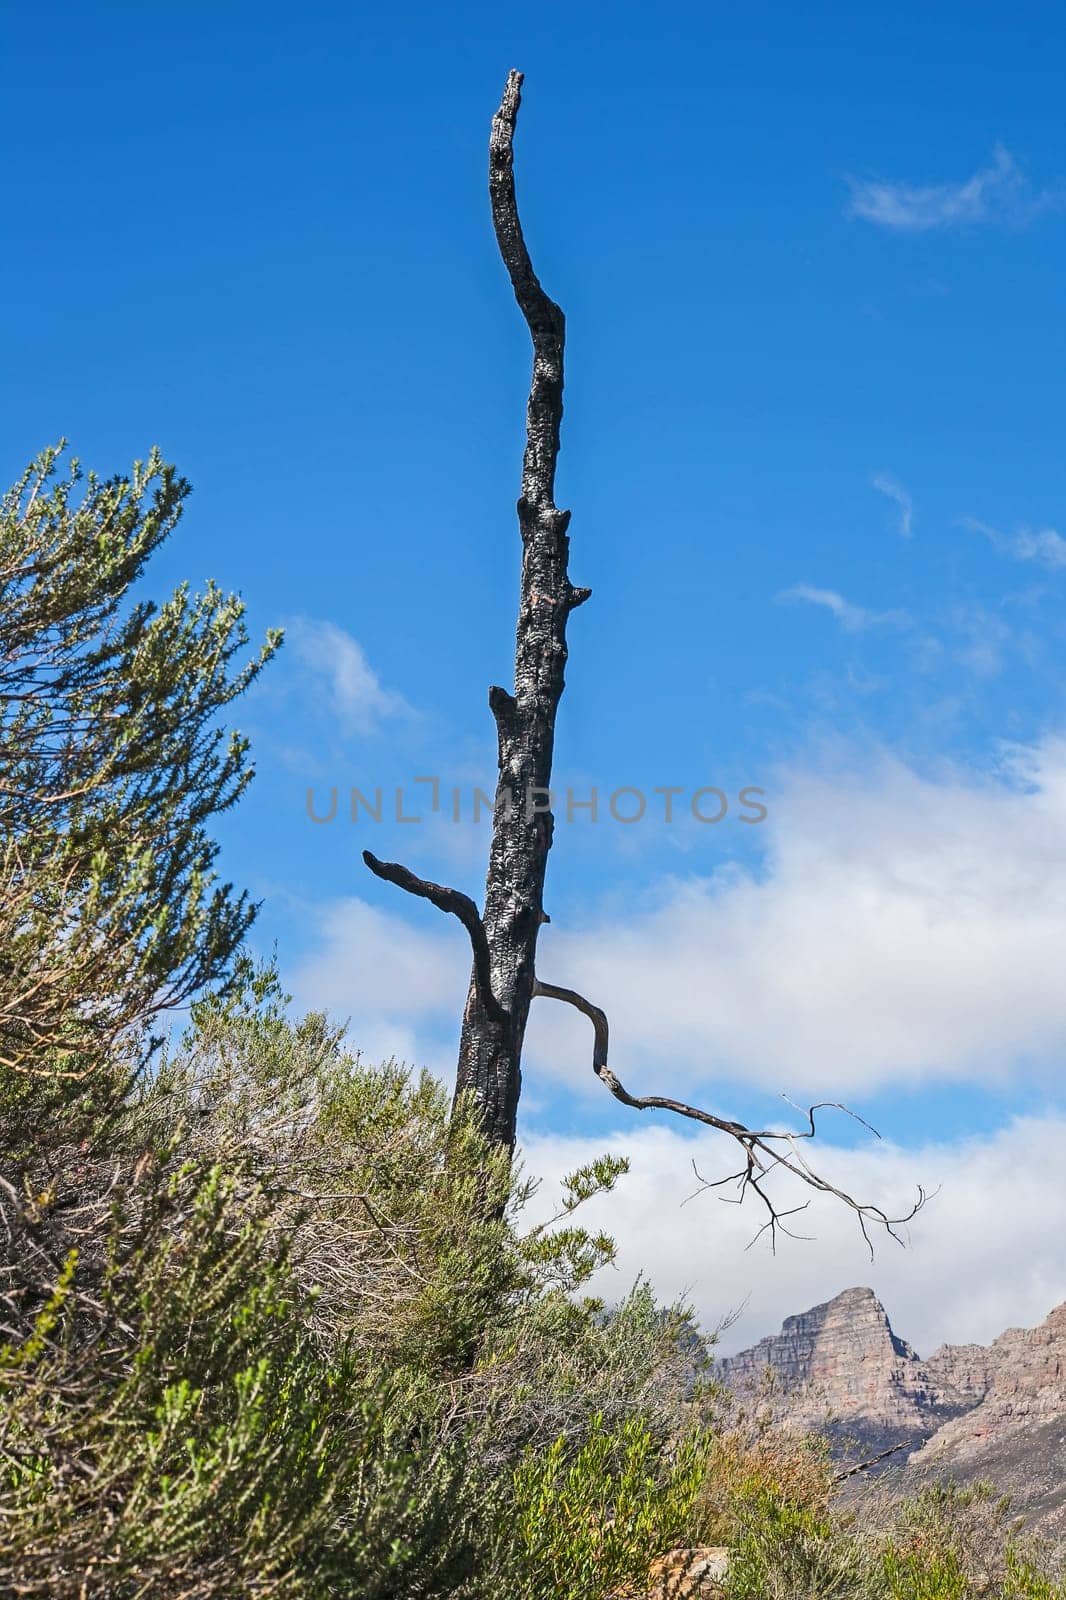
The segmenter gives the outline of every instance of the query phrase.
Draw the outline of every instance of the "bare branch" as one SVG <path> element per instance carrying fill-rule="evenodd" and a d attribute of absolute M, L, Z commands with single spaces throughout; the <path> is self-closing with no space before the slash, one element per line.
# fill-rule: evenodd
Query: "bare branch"
<path fill-rule="evenodd" d="M 591 1019 L 594 1029 L 593 1067 L 598 1076 L 602 1068 L 606 1068 L 609 1042 L 609 1025 L 605 1012 L 575 991 L 546 983 L 536 977 L 532 995 L 556 1000 L 571 1005 Z"/>
<path fill-rule="evenodd" d="M 592 1020 L 594 1032 L 593 1070 L 616 1099 L 636 1110 L 662 1109 L 710 1127 L 735 1139 L 744 1153 L 744 1163 L 739 1171 L 710 1182 L 695 1171 L 702 1187 L 709 1190 L 736 1183 L 737 1195 L 725 1198 L 741 1204 L 750 1189 L 767 1209 L 767 1219 L 754 1238 L 769 1230 L 773 1247 L 778 1231 L 797 1238 L 784 1224 L 784 1219 L 806 1209 L 806 1204 L 785 1210 L 779 1209 L 763 1185 L 778 1170 L 785 1170 L 816 1191 L 833 1196 L 856 1214 L 862 1235 L 873 1257 L 869 1225 L 881 1227 L 900 1244 L 904 1242 L 897 1231 L 913 1218 L 929 1198 L 920 1186 L 915 1204 L 908 1213 L 895 1217 L 874 1205 L 860 1201 L 813 1169 L 800 1151 L 799 1141 L 816 1137 L 816 1112 L 829 1106 L 854 1116 L 847 1108 L 831 1101 L 812 1105 L 803 1112 L 808 1125 L 803 1131 L 756 1129 L 668 1097 L 631 1095 L 608 1065 L 609 1025 L 604 1011 L 573 990 L 535 980 L 533 995 L 556 1000 L 574 1007 Z M 855 1119 L 870 1127 L 860 1116 Z"/>
<path fill-rule="evenodd" d="M 831 1480 L 833 1484 L 838 1484 L 859 1473 L 865 1471 L 903 1450 L 914 1451 L 927 1441 L 923 1439 L 917 1443 L 913 1440 L 902 1441 L 877 1454 L 870 1458 L 836 1473 Z"/>
<path fill-rule="evenodd" d="M 442 911 L 456 916 L 467 930 L 473 950 L 475 979 L 479 996 L 487 1014 L 499 1025 L 506 1027 L 509 1022 L 508 1014 L 497 1000 L 492 987 L 490 952 L 485 928 L 476 905 L 471 898 L 458 890 L 421 879 L 401 864 L 382 862 L 367 849 L 362 854 L 365 863 L 376 876 L 430 902 Z"/>

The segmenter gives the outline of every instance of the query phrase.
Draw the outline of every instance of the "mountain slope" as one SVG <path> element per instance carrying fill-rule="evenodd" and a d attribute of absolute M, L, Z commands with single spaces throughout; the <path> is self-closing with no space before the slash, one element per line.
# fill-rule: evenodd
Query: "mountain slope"
<path fill-rule="evenodd" d="M 781 1425 L 826 1434 L 838 1454 L 871 1456 L 902 1443 L 908 1447 L 885 1468 L 902 1488 L 950 1478 L 963 1483 L 986 1479 L 1010 1494 L 1031 1525 L 1052 1536 L 1066 1539 L 1066 1304 L 1057 1307 L 1037 1329 L 1009 1329 L 988 1347 L 944 1345 L 925 1361 L 894 1330 L 872 1290 L 853 1287 L 824 1304 L 786 1320 L 780 1333 L 716 1364 L 716 1376 L 741 1400 L 763 1389 Z"/>
<path fill-rule="evenodd" d="M 1049 1533 L 1066 1534 L 1066 1303 L 1055 1309 L 1036 1329 L 1009 1329 L 986 1350 L 989 1383 L 979 1403 L 942 1427 L 908 1461 L 907 1476 L 918 1481 L 950 1475 L 962 1481 L 986 1479 L 1011 1492 L 1017 1506 Z"/>
<path fill-rule="evenodd" d="M 851 1288 L 824 1304 L 786 1320 L 779 1335 L 769 1336 L 750 1349 L 716 1363 L 716 1376 L 739 1398 L 753 1394 L 772 1375 L 774 1410 L 787 1425 L 826 1433 L 842 1451 L 849 1443 L 858 1451 L 873 1454 L 904 1442 L 915 1449 L 947 1420 L 972 1407 L 983 1397 L 986 1381 L 982 1360 L 966 1347 L 945 1347 L 931 1362 L 923 1363 L 910 1345 L 895 1334 L 883 1307 L 869 1288 Z"/>

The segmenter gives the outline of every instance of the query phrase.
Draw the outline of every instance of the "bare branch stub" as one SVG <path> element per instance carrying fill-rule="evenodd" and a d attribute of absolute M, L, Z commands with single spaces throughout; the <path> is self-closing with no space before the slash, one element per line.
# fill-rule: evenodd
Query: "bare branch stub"
<path fill-rule="evenodd" d="M 803 1111 L 808 1127 L 798 1132 L 793 1130 L 755 1129 L 672 1098 L 657 1096 L 635 1096 L 629 1093 L 608 1064 L 609 1025 L 605 1012 L 575 991 L 535 980 L 534 994 L 574 1006 L 592 1021 L 594 1031 L 593 1068 L 598 1078 L 621 1103 L 638 1110 L 661 1109 L 708 1126 L 733 1138 L 745 1154 L 742 1168 L 718 1180 L 704 1180 L 697 1170 L 696 1175 L 705 1190 L 736 1184 L 735 1203 L 741 1203 L 750 1189 L 767 1210 L 767 1219 L 754 1238 L 768 1231 L 773 1245 L 779 1231 L 797 1238 L 784 1224 L 786 1218 L 807 1209 L 805 1204 L 782 1211 L 765 1188 L 766 1180 L 781 1169 L 818 1192 L 833 1196 L 855 1213 L 866 1245 L 874 1255 L 869 1226 L 882 1228 L 899 1243 L 903 1242 L 897 1230 L 910 1221 L 924 1205 L 928 1196 L 920 1186 L 914 1206 L 905 1214 L 893 1217 L 879 1207 L 856 1199 L 812 1168 L 803 1155 L 798 1142 L 816 1137 L 816 1112 L 829 1106 L 854 1116 L 847 1108 L 831 1101 L 813 1105 Z"/>
<path fill-rule="evenodd" d="M 505 1027 L 509 1019 L 492 990 L 490 959 L 485 929 L 476 905 L 471 898 L 458 890 L 421 879 L 401 864 L 382 862 L 368 850 L 362 852 L 365 863 L 376 876 L 430 902 L 440 910 L 454 915 L 462 922 L 468 933 L 473 951 L 475 979 L 483 1006 L 494 1022 Z"/>

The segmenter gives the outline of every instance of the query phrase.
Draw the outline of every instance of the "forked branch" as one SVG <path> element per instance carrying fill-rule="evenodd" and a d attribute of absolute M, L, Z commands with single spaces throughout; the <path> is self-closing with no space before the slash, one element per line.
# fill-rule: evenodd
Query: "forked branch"
<path fill-rule="evenodd" d="M 609 1026 L 606 1012 L 575 991 L 535 980 L 534 995 L 570 1004 L 590 1019 L 594 1029 L 593 1070 L 618 1101 L 637 1110 L 662 1109 L 710 1127 L 734 1139 L 744 1153 L 742 1168 L 719 1180 L 707 1181 L 697 1172 L 702 1188 L 718 1189 L 735 1183 L 738 1193 L 728 1198 L 740 1204 L 749 1190 L 755 1193 L 767 1211 L 767 1219 L 755 1237 L 769 1230 L 772 1246 L 779 1231 L 794 1236 L 783 1220 L 805 1209 L 809 1203 L 787 1210 L 779 1209 L 765 1187 L 766 1181 L 779 1169 L 790 1173 L 815 1191 L 833 1196 L 855 1213 L 864 1239 L 873 1256 L 870 1226 L 882 1228 L 898 1243 L 904 1243 L 898 1231 L 915 1216 L 929 1198 L 919 1185 L 916 1203 L 905 1215 L 891 1216 L 880 1207 L 860 1201 L 815 1170 L 805 1158 L 799 1142 L 816 1137 L 816 1112 L 834 1108 L 854 1117 L 847 1107 L 835 1102 L 820 1102 L 803 1111 L 808 1126 L 801 1130 L 754 1129 L 675 1099 L 656 1095 L 636 1096 L 629 1093 L 608 1064 Z M 859 1116 L 855 1118 L 878 1137 L 875 1130 Z"/>
<path fill-rule="evenodd" d="M 485 928 L 475 902 L 461 891 L 422 879 L 400 864 L 383 862 L 367 850 L 363 850 L 363 859 L 368 868 L 378 877 L 430 902 L 440 910 L 456 916 L 467 930 L 473 951 L 475 980 L 480 998 L 488 1015 L 502 1027 L 509 1023 L 508 1015 L 495 996 L 492 985 L 490 952 Z"/>

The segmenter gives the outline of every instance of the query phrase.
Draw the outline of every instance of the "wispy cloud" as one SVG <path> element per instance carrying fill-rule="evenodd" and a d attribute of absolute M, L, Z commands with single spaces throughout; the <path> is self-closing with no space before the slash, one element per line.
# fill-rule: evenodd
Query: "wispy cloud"
<path fill-rule="evenodd" d="M 953 653 L 957 661 L 969 672 L 980 678 L 992 678 L 1003 670 L 1007 651 L 1014 642 L 1013 630 L 999 616 L 978 605 L 953 607 L 947 618 L 949 626 L 958 637 Z"/>
<path fill-rule="evenodd" d="M 332 622 L 300 617 L 288 625 L 286 632 L 297 661 L 324 686 L 333 712 L 350 730 L 359 733 L 371 733 L 383 720 L 411 709 L 401 695 L 385 688 L 369 662 L 361 645 L 351 634 Z"/>
<path fill-rule="evenodd" d="M 872 486 L 880 493 L 895 503 L 898 508 L 897 530 L 901 537 L 910 538 L 913 531 L 913 500 L 906 488 L 894 475 L 886 471 L 881 471 L 874 474 L 871 479 Z"/>
<path fill-rule="evenodd" d="M 553 925 L 544 931 L 544 964 L 605 1007 L 620 1062 L 637 1062 L 648 1092 L 676 1093 L 734 1084 L 833 1099 L 934 1083 L 1033 1082 L 1042 1071 L 1052 1075 L 1066 1048 L 1066 995 L 1056 977 L 1066 926 L 1066 740 L 1050 738 L 1035 746 L 1007 750 L 996 772 L 942 766 L 933 774 L 859 751 L 821 767 L 776 775 L 759 868 L 667 880 L 622 920 L 608 904 L 574 928 Z M 530 1023 L 530 1066 L 570 1082 L 574 1062 L 588 1059 L 581 1017 L 556 1022 L 554 1007 Z M 562 1049 L 545 1029 L 573 1025 Z"/>
<path fill-rule="evenodd" d="M 904 627 L 910 623 L 906 613 L 897 610 L 876 612 L 849 601 L 838 592 L 800 583 L 780 593 L 776 597 L 779 602 L 798 602 L 819 606 L 829 611 L 847 632 L 856 633 L 879 626 Z"/>
<path fill-rule="evenodd" d="M 959 525 L 986 538 L 998 551 L 1018 561 L 1033 562 L 1052 570 L 1066 569 L 1066 539 L 1053 528 L 1031 529 L 1023 526 L 1009 535 L 974 518 L 966 517 L 961 519 Z"/>
<path fill-rule="evenodd" d="M 896 231 L 914 232 L 998 223 L 1022 224 L 1052 206 L 1061 203 L 1062 196 L 1059 190 L 1035 190 L 1005 146 L 997 143 L 990 163 L 961 182 L 918 185 L 901 181 L 848 179 L 851 194 L 847 214 Z"/>

